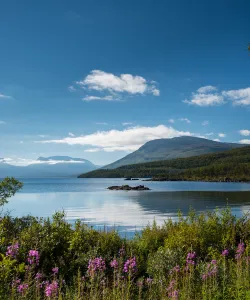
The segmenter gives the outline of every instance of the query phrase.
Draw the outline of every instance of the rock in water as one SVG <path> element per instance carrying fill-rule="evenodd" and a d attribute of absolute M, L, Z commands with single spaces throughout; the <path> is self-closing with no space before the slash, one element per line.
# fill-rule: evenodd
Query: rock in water
<path fill-rule="evenodd" d="M 132 187 L 128 185 L 124 185 L 120 186 L 111 186 L 107 188 L 110 190 L 121 190 L 128 191 L 133 190 L 137 191 L 150 190 L 149 188 L 144 186 L 145 185 L 141 185 L 133 187 Z"/>

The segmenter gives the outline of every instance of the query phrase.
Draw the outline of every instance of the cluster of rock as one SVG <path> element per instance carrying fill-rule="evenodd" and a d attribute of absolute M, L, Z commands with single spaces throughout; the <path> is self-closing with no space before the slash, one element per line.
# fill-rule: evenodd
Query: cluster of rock
<path fill-rule="evenodd" d="M 128 185 L 124 185 L 120 186 L 111 186 L 107 188 L 110 190 L 122 190 L 126 191 L 135 190 L 137 191 L 150 190 L 149 188 L 144 186 L 145 185 L 141 185 L 133 187 L 132 187 Z"/>

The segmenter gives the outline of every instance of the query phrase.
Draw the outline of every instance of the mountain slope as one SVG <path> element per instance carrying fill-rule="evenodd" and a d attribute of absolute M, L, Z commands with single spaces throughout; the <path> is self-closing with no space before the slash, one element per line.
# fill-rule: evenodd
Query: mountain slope
<path fill-rule="evenodd" d="M 160 179 L 169 180 L 187 180 L 222 181 L 250 181 L 250 146 L 245 146 L 245 147 L 222 152 L 191 157 L 145 163 L 128 165 L 113 169 L 99 169 L 79 176 L 82 178 L 112 178 L 135 177 L 143 178 L 148 177 L 154 177 L 158 180 Z"/>
<path fill-rule="evenodd" d="M 88 172 L 96 169 L 97 168 L 94 164 L 87 160 L 79 158 L 74 158 L 66 156 L 54 156 L 50 157 L 40 157 L 37 159 L 37 163 L 32 164 L 25 166 L 14 166 L 7 163 L 2 159 L 0 163 L 0 179 L 7 176 L 22 177 L 76 177 L 80 174 L 84 172 Z"/>
<path fill-rule="evenodd" d="M 142 163 L 154 161 L 164 160 L 178 158 L 182 158 L 205 154 L 212 153 L 229 150 L 235 148 L 241 147 L 245 145 L 230 143 L 223 143 L 201 138 L 186 136 L 167 139 L 159 139 L 150 141 L 145 144 L 136 151 L 115 162 L 108 165 L 103 168 L 107 169 L 111 169 L 119 167 L 124 165 Z"/>

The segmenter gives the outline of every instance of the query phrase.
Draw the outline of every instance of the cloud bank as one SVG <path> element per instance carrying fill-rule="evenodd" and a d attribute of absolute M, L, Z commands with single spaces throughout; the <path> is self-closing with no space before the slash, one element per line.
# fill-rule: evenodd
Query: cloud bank
<path fill-rule="evenodd" d="M 164 125 L 159 125 L 154 127 L 146 127 L 138 126 L 127 128 L 123 130 L 98 131 L 92 134 L 76 137 L 66 137 L 62 139 L 42 141 L 37 141 L 40 143 L 50 143 L 63 144 L 74 145 L 91 146 L 93 147 L 84 151 L 91 152 L 104 151 L 108 152 L 119 151 L 135 151 L 140 147 L 147 142 L 155 139 L 166 138 L 170 138 L 182 136 L 189 136 L 194 135 L 187 131 L 179 131 L 171 127 L 168 127 Z"/>

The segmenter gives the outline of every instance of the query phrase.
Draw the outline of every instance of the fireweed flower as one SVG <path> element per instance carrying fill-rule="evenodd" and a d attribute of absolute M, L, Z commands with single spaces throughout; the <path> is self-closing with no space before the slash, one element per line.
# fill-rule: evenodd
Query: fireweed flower
<path fill-rule="evenodd" d="M 28 259 L 27 259 L 29 264 L 32 265 L 39 265 L 39 257 L 40 259 L 39 252 L 36 250 L 30 250 L 28 255 Z"/>
<path fill-rule="evenodd" d="M 221 255 L 225 257 L 226 255 L 227 257 L 229 253 L 230 252 L 226 249 L 222 251 Z"/>
<path fill-rule="evenodd" d="M 171 280 L 167 289 L 168 296 L 170 299 L 174 299 L 177 300 L 178 298 L 179 292 L 180 291 L 176 290 L 176 282 L 177 284 L 176 280 Z"/>
<path fill-rule="evenodd" d="M 244 253 L 245 249 L 245 247 L 244 243 L 239 243 L 237 248 L 235 257 L 236 259 L 240 259 L 241 258 L 243 253 Z"/>
<path fill-rule="evenodd" d="M 42 278 L 42 274 L 38 272 L 35 276 L 36 281 L 37 280 L 40 280 Z"/>
<path fill-rule="evenodd" d="M 105 262 L 103 258 L 99 257 L 99 258 L 90 259 L 89 261 L 88 268 L 88 274 L 92 277 L 96 274 L 94 273 L 103 272 L 106 268 Z"/>
<path fill-rule="evenodd" d="M 12 258 L 16 258 L 17 254 L 18 254 L 19 246 L 18 242 L 14 244 L 7 247 L 6 257 L 7 256 Z"/>
<path fill-rule="evenodd" d="M 125 262 L 123 270 L 125 273 L 133 272 L 136 272 L 137 268 L 136 270 L 136 258 L 134 257 L 129 259 Z"/>
<path fill-rule="evenodd" d="M 59 268 L 58 267 L 54 267 L 53 269 L 52 267 L 52 271 L 55 276 L 59 271 Z"/>
<path fill-rule="evenodd" d="M 212 277 L 216 276 L 218 271 L 217 262 L 216 260 L 212 260 L 211 263 L 208 263 L 206 269 L 206 273 L 202 274 L 202 280 L 204 281 L 209 278 Z"/>
<path fill-rule="evenodd" d="M 177 265 L 169 272 L 172 273 L 179 273 L 180 271 L 180 267 L 181 266 Z"/>
<path fill-rule="evenodd" d="M 115 269 L 119 268 L 118 267 L 118 261 L 115 259 L 114 259 L 110 262 L 110 266 Z"/>
<path fill-rule="evenodd" d="M 28 284 L 20 284 L 17 288 L 18 293 L 22 294 L 23 296 L 28 288 Z"/>
<path fill-rule="evenodd" d="M 17 280 L 13 280 L 12 283 L 12 287 L 15 287 L 21 283 L 21 280 L 19 279 L 15 279 Z"/>
<path fill-rule="evenodd" d="M 125 250 L 123 246 L 119 251 L 119 256 L 121 257 L 125 255 Z"/>
<path fill-rule="evenodd" d="M 52 283 L 47 283 L 45 287 L 45 293 L 46 297 L 50 297 L 55 296 L 57 295 L 59 286 L 57 281 L 53 281 Z"/>

